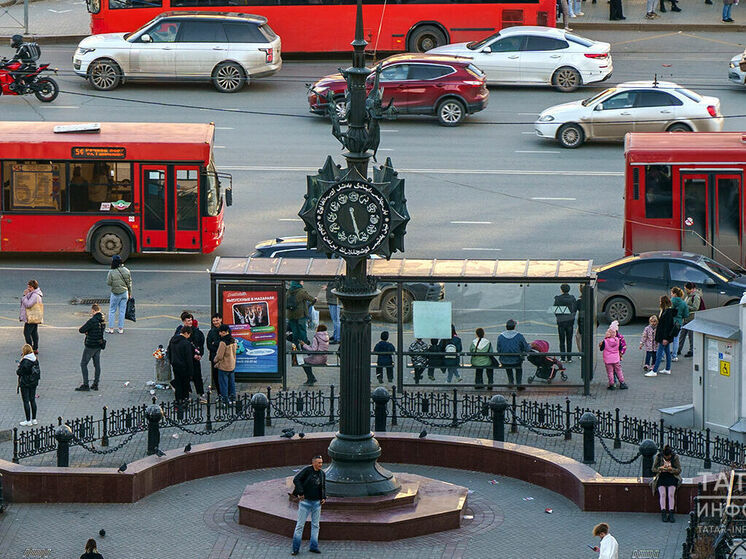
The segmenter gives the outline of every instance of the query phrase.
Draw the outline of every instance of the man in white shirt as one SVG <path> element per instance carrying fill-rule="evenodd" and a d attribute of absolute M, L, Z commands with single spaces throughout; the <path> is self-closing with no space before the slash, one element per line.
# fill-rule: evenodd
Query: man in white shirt
<path fill-rule="evenodd" d="M 609 532 L 609 526 L 605 523 L 600 523 L 593 528 L 593 535 L 601 539 L 600 546 L 593 547 L 595 551 L 599 552 L 599 559 L 618 559 L 618 545 L 617 541 Z"/>

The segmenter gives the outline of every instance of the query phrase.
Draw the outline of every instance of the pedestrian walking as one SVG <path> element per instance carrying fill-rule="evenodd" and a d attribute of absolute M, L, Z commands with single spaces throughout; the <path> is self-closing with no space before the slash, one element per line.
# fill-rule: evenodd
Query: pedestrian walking
<path fill-rule="evenodd" d="M 309 343 L 307 332 L 308 306 L 316 303 L 316 299 L 310 295 L 303 287 L 302 283 L 298 281 L 292 281 L 286 294 L 286 314 L 288 321 L 288 327 L 292 334 L 292 341 L 299 348 L 301 342 Z"/>
<path fill-rule="evenodd" d="M 646 0 L 646 10 L 645 19 L 654 19 L 660 16 L 655 12 L 656 0 Z"/>
<path fill-rule="evenodd" d="M 301 348 L 309 351 L 320 352 L 324 352 L 329 350 L 329 336 L 326 324 L 319 324 L 310 345 L 300 341 Z M 328 361 L 328 354 L 317 353 L 304 356 L 304 363 L 302 367 L 307 377 L 305 385 L 313 386 L 317 381 L 312 368 L 313 365 L 326 365 Z"/>
<path fill-rule="evenodd" d="M 341 333 L 340 310 L 337 296 L 332 292 L 335 287 L 335 282 L 327 282 L 325 294 L 330 315 L 333 325 L 333 332 L 329 342 L 331 344 L 338 344 L 341 339 Z"/>
<path fill-rule="evenodd" d="M 557 0 L 560 12 L 561 12 L 563 24 L 566 31 L 573 31 L 569 24 L 570 15 L 569 8 L 569 0 Z"/>
<path fill-rule="evenodd" d="M 185 326 L 191 327 L 191 334 L 188 338 L 193 347 L 193 359 L 192 376 L 191 380 L 194 384 L 195 390 L 199 398 L 200 403 L 205 404 L 207 403 L 204 393 L 204 386 L 201 371 L 201 360 L 204 353 L 205 337 L 198 326 L 198 322 L 190 312 L 184 311 L 180 316 L 182 323 L 175 329 L 175 334 L 179 334 Z"/>
<path fill-rule="evenodd" d="M 20 426 L 26 426 L 37 425 L 36 414 L 37 416 L 36 391 L 40 378 L 40 368 L 38 360 L 31 345 L 25 343 L 22 348 L 22 357 L 18 365 L 17 370 L 18 381 L 17 390 L 21 396 L 25 414 L 25 421 L 20 422 Z"/>
<path fill-rule="evenodd" d="M 181 402 L 185 400 L 189 397 L 190 389 L 190 384 L 193 375 L 194 349 L 188 338 L 190 337 L 193 329 L 189 326 L 183 326 L 178 334 L 175 334 L 169 342 L 167 352 L 173 371 L 173 379 L 171 383 L 174 389 L 175 402 Z"/>
<path fill-rule="evenodd" d="M 621 20 L 625 20 L 626 18 L 623 14 L 623 7 L 622 0 L 610 0 L 609 5 L 609 19 L 612 21 Z"/>
<path fill-rule="evenodd" d="M 685 326 L 695 318 L 695 313 L 700 310 L 705 310 L 705 305 L 701 290 L 697 289 L 694 283 L 688 281 L 685 285 L 686 294 L 684 299 L 690 314 L 683 322 L 682 332 L 679 337 L 679 341 L 677 355 L 681 355 L 683 348 L 688 336 L 689 344 L 689 351 L 684 355 L 685 359 L 693 356 L 693 331 Z"/>
<path fill-rule="evenodd" d="M 380 335 L 380 339 L 375 346 L 373 351 L 377 356 L 376 374 L 379 384 L 383 384 L 383 373 L 385 368 L 388 382 L 394 382 L 393 367 L 393 354 L 396 350 L 394 345 L 389 342 L 389 331 L 382 331 Z"/>
<path fill-rule="evenodd" d="M 670 10 L 673 12 L 682 12 L 681 8 L 678 7 L 678 3 L 677 0 L 669 0 L 671 4 L 671 6 Z M 666 11 L 664 4 L 664 0 L 659 0 L 659 10 L 661 13 L 665 13 Z"/>
<path fill-rule="evenodd" d="M 678 355 L 679 341 L 684 321 L 689 317 L 689 310 L 684 298 L 684 293 L 682 289 L 675 285 L 671 290 L 671 304 L 676 313 L 674 320 L 676 327 L 676 331 L 671 350 L 672 357 L 672 361 L 678 361 Z"/>
<path fill-rule="evenodd" d="M 733 6 L 738 4 L 738 0 L 723 0 L 722 23 L 733 23 L 734 21 L 731 16 Z"/>
<path fill-rule="evenodd" d="M 643 368 L 645 372 L 650 371 L 655 363 L 656 358 L 657 344 L 655 340 L 655 334 L 658 323 L 658 319 L 656 315 L 651 315 L 649 318 L 649 324 L 644 329 L 641 338 L 639 349 L 645 351 L 645 356 Z"/>
<path fill-rule="evenodd" d="M 25 342 L 32 346 L 34 353 L 38 354 L 38 325 L 43 322 L 43 294 L 36 279 L 32 279 L 27 282 L 27 286 L 21 297 L 20 306 L 19 320 L 24 323 L 24 327 L 23 331 Z"/>
<path fill-rule="evenodd" d="M 206 341 L 207 348 L 211 371 L 211 385 L 216 391 L 219 398 L 221 394 L 218 370 L 214 363 L 215 358 L 220 342 L 220 337 L 219 330 L 223 323 L 222 314 L 216 313 L 211 316 L 211 327 L 207 334 Z"/>
<path fill-rule="evenodd" d="M 518 324 L 514 319 L 509 319 L 506 323 L 506 331 L 499 335 L 496 346 L 501 366 L 505 368 L 510 386 L 515 386 L 517 381 L 518 390 L 524 390 L 522 383 L 522 363 L 524 359 L 524 355 L 529 352 L 530 347 L 523 335 L 516 330 Z M 514 355 L 501 355 L 503 354 L 516 354 Z"/>
<path fill-rule="evenodd" d="M 304 526 L 309 515 L 311 520 L 310 552 L 320 554 L 318 539 L 320 522 L 321 507 L 326 501 L 326 483 L 325 473 L 322 468 L 324 459 L 319 455 L 312 457 L 311 465 L 304 468 L 293 478 L 294 489 L 293 493 L 298 499 L 298 516 L 292 540 L 292 555 L 298 555 L 300 548 Z"/>
<path fill-rule="evenodd" d="M 123 264 L 120 255 L 115 255 L 112 257 L 111 268 L 107 275 L 107 284 L 110 288 L 110 294 L 108 324 L 107 333 L 114 333 L 115 320 L 117 321 L 118 333 L 123 335 L 124 331 L 124 324 L 127 302 L 131 295 L 133 285 L 131 273 Z"/>
<path fill-rule="evenodd" d="M 568 8 L 571 13 L 571 17 L 579 17 L 584 15 L 582 8 L 581 0 L 568 0 L 569 2 Z"/>
<path fill-rule="evenodd" d="M 442 373 L 445 373 L 445 369 L 443 366 L 443 354 L 440 347 L 440 343 L 438 339 L 431 339 L 430 344 L 427 350 L 428 355 L 427 359 L 428 369 L 428 379 L 434 382 L 435 378 L 434 374 L 436 368 L 440 368 Z"/>
<path fill-rule="evenodd" d="M 602 352 L 603 360 L 607 373 L 609 390 L 615 390 L 616 380 L 618 378 L 620 390 L 629 388 L 625 383 L 621 365 L 620 340 L 615 329 L 609 328 L 606 333 L 604 340 L 598 345 Z"/>
<path fill-rule="evenodd" d="M 214 365 L 218 370 L 219 384 L 220 388 L 219 395 L 220 400 L 225 404 L 233 404 L 236 399 L 235 371 L 237 347 L 235 340 L 232 336 L 228 325 L 221 325 L 218 329 L 220 340 L 214 359 Z"/>
<path fill-rule="evenodd" d="M 100 357 L 101 351 L 105 348 L 106 342 L 104 335 L 105 329 L 105 320 L 98 304 L 91 305 L 90 318 L 79 329 L 80 333 L 85 334 L 83 354 L 81 360 L 81 370 L 83 379 L 83 383 L 74 390 L 81 391 L 98 390 L 101 372 Z M 93 383 L 89 388 L 88 362 L 93 360 L 94 370 L 94 379 Z"/>
<path fill-rule="evenodd" d="M 493 390 L 493 379 L 492 356 L 479 354 L 488 354 L 492 352 L 491 342 L 485 338 L 485 331 L 481 328 L 477 328 L 475 332 L 476 336 L 470 347 L 471 359 L 471 364 L 475 369 L 475 389 L 484 389 L 484 383 L 483 376 L 486 369 L 488 390 Z"/>
<path fill-rule="evenodd" d="M 575 341 L 578 351 L 582 351 L 582 343 L 584 330 L 585 314 L 585 310 L 583 294 L 584 288 L 583 284 L 579 284 L 579 295 L 576 301 L 575 308 L 577 316 L 577 332 L 575 336 Z"/>
<path fill-rule="evenodd" d="M 572 340 L 574 328 L 574 319 L 577 308 L 577 300 L 570 293 L 570 287 L 567 283 L 560 286 L 561 294 L 554 297 L 554 302 L 553 311 L 555 315 L 559 337 L 559 345 L 561 354 L 561 360 L 567 362 L 572 362 L 571 356 L 569 355 L 572 351 Z"/>
<path fill-rule="evenodd" d="M 410 345 L 408 349 L 413 369 L 414 378 L 415 384 L 418 384 L 422 378 L 424 370 L 428 363 L 428 359 L 426 355 L 424 355 L 429 349 L 428 344 L 421 338 L 416 338 Z"/>
<path fill-rule="evenodd" d="M 609 533 L 609 525 L 605 523 L 600 523 L 595 526 L 593 530 L 593 537 L 600 537 L 600 545 L 593 548 L 595 552 L 599 552 L 599 559 L 618 559 L 618 541 Z"/>
<path fill-rule="evenodd" d="M 678 486 L 682 483 L 681 472 L 681 466 L 679 458 L 673 451 L 668 443 L 656 456 L 652 467 L 652 471 L 655 475 L 650 484 L 654 494 L 658 492 L 662 519 L 663 522 L 675 522 L 674 514 L 675 502 L 675 493 Z"/>
<path fill-rule="evenodd" d="M 452 323 L 452 335 L 450 339 L 441 340 L 440 344 L 440 348 L 443 354 L 443 364 L 446 370 L 447 376 L 446 382 L 450 384 L 454 376 L 459 383 L 463 380 L 459 372 L 458 368 L 460 364 L 460 354 L 463 350 L 462 342 L 455 329 L 455 327 Z"/>
<path fill-rule="evenodd" d="M 660 370 L 660 374 L 671 375 L 671 344 L 675 335 L 675 327 L 674 318 L 676 313 L 672 307 L 670 299 L 665 295 L 660 297 L 659 307 L 660 311 L 658 317 L 658 324 L 655 334 L 655 340 L 658 344 L 655 363 L 653 369 L 647 372 L 644 376 L 649 377 L 657 377 L 664 354 L 666 359 L 666 364 L 665 368 Z"/>
<path fill-rule="evenodd" d="M 98 552 L 97 548 L 97 544 L 95 540 L 91 538 L 86 542 L 85 549 L 85 553 L 80 556 L 80 559 L 103 559 L 103 556 Z"/>

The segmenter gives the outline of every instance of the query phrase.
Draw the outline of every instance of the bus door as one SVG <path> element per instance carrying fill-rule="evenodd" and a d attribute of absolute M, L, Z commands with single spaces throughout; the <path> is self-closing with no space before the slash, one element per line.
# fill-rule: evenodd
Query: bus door
<path fill-rule="evenodd" d="M 741 175 L 730 171 L 719 172 L 715 171 L 702 173 L 681 173 L 682 227 L 683 231 L 682 250 L 706 255 L 727 265 L 729 259 L 735 262 L 741 263 L 741 234 L 742 228 Z"/>
<path fill-rule="evenodd" d="M 199 166 L 177 165 L 143 165 L 141 169 L 142 175 L 142 251 L 198 250 L 201 248 L 199 229 L 200 214 L 199 193 L 199 178 L 200 170 Z"/>

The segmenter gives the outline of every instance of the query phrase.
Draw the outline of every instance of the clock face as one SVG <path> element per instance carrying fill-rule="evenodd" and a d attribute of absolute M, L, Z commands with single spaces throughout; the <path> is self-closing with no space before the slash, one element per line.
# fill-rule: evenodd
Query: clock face
<path fill-rule="evenodd" d="M 389 237 L 391 222 L 389 204 L 382 194 L 371 184 L 361 181 L 343 181 L 334 185 L 320 197 L 316 209 L 316 221 L 317 231 L 324 244 L 329 250 L 342 256 L 365 256 L 375 251 Z"/>

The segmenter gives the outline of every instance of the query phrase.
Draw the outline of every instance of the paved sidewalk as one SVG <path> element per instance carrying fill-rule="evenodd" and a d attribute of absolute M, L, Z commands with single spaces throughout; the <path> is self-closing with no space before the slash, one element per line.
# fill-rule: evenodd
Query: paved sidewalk
<path fill-rule="evenodd" d="M 194 481 L 168 488 L 131 505 L 11 504 L 0 520 L 0 545 L 4 557 L 22 557 L 25 550 L 49 550 L 48 559 L 68 559 L 79 555 L 87 538 L 94 537 L 103 556 L 121 559 L 140 559 L 146 557 L 171 558 L 252 559 L 282 557 L 289 554 L 291 539 L 238 525 L 236 505 L 244 487 L 250 483 L 292 475 L 295 467 L 250 471 Z M 653 557 L 668 559 L 678 558 L 685 538 L 686 517 L 678 514 L 676 524 L 661 523 L 659 515 L 624 513 L 586 513 L 558 494 L 514 479 L 497 477 L 497 484 L 490 483 L 494 476 L 480 473 L 441 468 L 394 464 L 386 466 L 392 470 L 428 476 L 471 488 L 464 523 L 460 530 L 384 543 L 328 541 L 334 535 L 321 531 L 320 542 L 324 557 L 346 559 L 361 558 L 433 559 L 437 558 L 578 559 L 598 557 L 586 545 L 596 545 L 590 531 L 597 522 L 608 522 L 620 545 L 619 557 Z M 307 544 L 304 540 L 301 555 L 308 557 Z M 106 537 L 97 536 L 100 529 L 106 529 Z"/>

